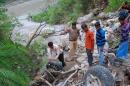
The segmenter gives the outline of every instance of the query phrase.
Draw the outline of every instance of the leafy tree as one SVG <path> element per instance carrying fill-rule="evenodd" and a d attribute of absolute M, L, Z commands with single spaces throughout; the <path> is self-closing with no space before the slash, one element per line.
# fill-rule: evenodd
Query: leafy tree
<path fill-rule="evenodd" d="M 38 66 L 40 66 L 38 64 L 33 62 L 32 59 L 30 51 L 24 47 L 20 45 L 16 44 L 13 43 L 9 38 L 10 31 L 12 27 L 10 26 L 12 26 L 10 18 L 5 14 L 5 10 L 6 11 L 0 4 L 0 86 L 28 86 L 29 80 L 30 80 L 32 75 L 31 74 L 32 70 L 36 68 Z M 5 0 L 0 1 L 0 3 Z"/>

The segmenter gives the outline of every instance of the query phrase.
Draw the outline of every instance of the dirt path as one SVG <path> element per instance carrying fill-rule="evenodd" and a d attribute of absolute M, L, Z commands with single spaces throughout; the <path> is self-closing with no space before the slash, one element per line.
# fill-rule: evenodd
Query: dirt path
<path fill-rule="evenodd" d="M 26 0 L 28 1 L 22 0 L 18 0 L 20 1 L 15 1 L 11 3 L 6 5 L 6 7 L 8 10 L 8 12 L 7 13 L 12 16 L 16 16 L 15 17 L 27 14 L 30 14 L 38 12 L 45 9 L 50 5 L 54 4 L 56 1 L 57 0 Z"/>

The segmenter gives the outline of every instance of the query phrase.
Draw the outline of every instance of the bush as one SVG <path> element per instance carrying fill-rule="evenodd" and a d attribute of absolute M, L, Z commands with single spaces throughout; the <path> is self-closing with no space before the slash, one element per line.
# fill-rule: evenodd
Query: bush
<path fill-rule="evenodd" d="M 15 43 L 15 45 L 10 41 L 6 41 L 8 40 L 4 41 L 2 40 L 0 43 L 0 86 L 27 86 L 28 83 L 30 78 L 29 76 L 31 76 L 30 74 L 32 69 L 35 69 L 32 67 L 35 67 L 30 57 L 29 53 L 26 48 L 22 47 L 23 46 L 17 45 Z"/>
<path fill-rule="evenodd" d="M 5 3 L 7 1 L 5 0 L 0 0 L 0 4 Z"/>
<path fill-rule="evenodd" d="M 122 5 L 125 0 L 109 0 L 109 3 L 105 10 L 107 12 L 118 10 L 121 5 Z M 128 0 L 127 1 L 130 3 L 130 1 Z"/>
<path fill-rule="evenodd" d="M 20 45 L 16 44 L 13 43 L 9 38 L 10 30 L 12 25 L 10 21 L 10 18 L 5 14 L 5 10 L 0 6 L 0 86 L 28 86 L 29 80 L 30 80 L 32 75 L 31 74 L 32 70 L 36 68 L 38 66 L 40 66 L 38 64 L 33 62 L 30 51 L 24 47 Z"/>
<path fill-rule="evenodd" d="M 23 74 L 11 71 L 4 69 L 0 69 L 0 85 L 3 86 L 27 86 L 28 85 L 26 81 L 30 80 L 28 79 L 30 78 L 27 78 L 25 74 Z"/>
<path fill-rule="evenodd" d="M 49 7 L 48 10 L 38 14 L 39 15 L 34 15 L 33 14 L 32 19 L 37 22 L 46 21 L 47 23 L 54 24 L 65 23 L 69 21 L 75 21 L 77 17 L 81 16 L 82 15 L 81 8 L 82 7 L 80 3 L 80 1 L 72 0 L 59 0 L 59 2 L 57 3 L 58 4 L 52 7 Z"/>

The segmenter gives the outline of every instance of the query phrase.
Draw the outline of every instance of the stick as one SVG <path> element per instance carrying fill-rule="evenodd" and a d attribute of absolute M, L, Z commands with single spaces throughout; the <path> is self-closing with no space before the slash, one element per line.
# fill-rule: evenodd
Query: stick
<path fill-rule="evenodd" d="M 36 30 L 33 35 L 30 39 L 26 46 L 28 48 L 32 41 L 35 37 L 35 35 L 40 28 L 40 27 L 44 25 L 47 26 L 45 24 L 41 24 L 40 22 L 40 24 Z"/>
<path fill-rule="evenodd" d="M 63 86 L 65 86 L 69 79 L 73 76 L 79 71 L 77 70 L 69 76 L 64 83 Z"/>
<path fill-rule="evenodd" d="M 49 83 L 46 79 L 42 78 L 40 79 L 43 80 L 48 86 L 52 86 L 51 83 Z"/>
<path fill-rule="evenodd" d="M 69 70 L 64 72 L 60 72 L 58 77 L 57 77 L 53 83 L 53 86 L 55 86 L 55 84 L 59 79 L 60 81 L 61 77 L 64 77 L 66 75 L 70 75 L 70 73 L 74 73 L 72 72 L 76 71 L 80 69 L 72 69 L 74 70 Z"/>
<path fill-rule="evenodd" d="M 46 72 L 47 72 L 52 76 L 54 80 L 56 79 L 47 69 Z"/>

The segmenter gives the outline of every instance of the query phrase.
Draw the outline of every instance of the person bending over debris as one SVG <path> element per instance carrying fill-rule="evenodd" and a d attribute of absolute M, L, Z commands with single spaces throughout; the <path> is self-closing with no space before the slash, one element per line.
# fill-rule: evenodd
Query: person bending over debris
<path fill-rule="evenodd" d="M 128 47 L 129 47 L 128 43 L 129 37 L 130 23 L 129 23 L 125 21 L 125 17 L 121 16 L 118 18 L 120 23 L 121 24 L 119 28 L 120 34 L 120 38 L 121 38 L 119 46 L 117 49 L 116 54 L 117 58 L 126 59 L 128 59 L 128 55 L 127 57 L 128 53 Z"/>
<path fill-rule="evenodd" d="M 63 51 L 58 45 L 54 44 L 52 43 L 54 42 L 50 42 L 49 41 L 47 50 L 48 54 L 48 58 L 49 62 L 53 61 L 58 60 L 61 62 L 63 67 L 65 66 L 64 57 Z"/>
<path fill-rule="evenodd" d="M 62 33 L 59 34 L 62 35 L 69 33 L 69 38 L 70 46 L 69 44 L 70 50 L 68 62 L 69 61 L 76 59 L 74 57 L 76 51 L 77 45 L 77 40 L 80 35 L 79 31 L 76 26 L 77 23 L 75 22 L 72 23 L 72 28 L 67 29 Z"/>
<path fill-rule="evenodd" d="M 81 28 L 82 28 L 85 33 L 85 46 L 87 54 L 89 66 L 92 66 L 93 58 L 92 53 L 93 55 L 94 47 L 94 33 L 91 31 L 89 29 L 86 24 L 82 24 Z"/>
<path fill-rule="evenodd" d="M 105 60 L 103 49 L 104 51 L 104 46 L 106 42 L 105 36 L 105 32 L 101 26 L 100 27 L 100 22 L 97 21 L 95 24 L 95 27 L 97 31 L 96 32 L 96 42 L 99 55 L 99 63 L 100 65 L 104 65 L 104 58 Z"/>

